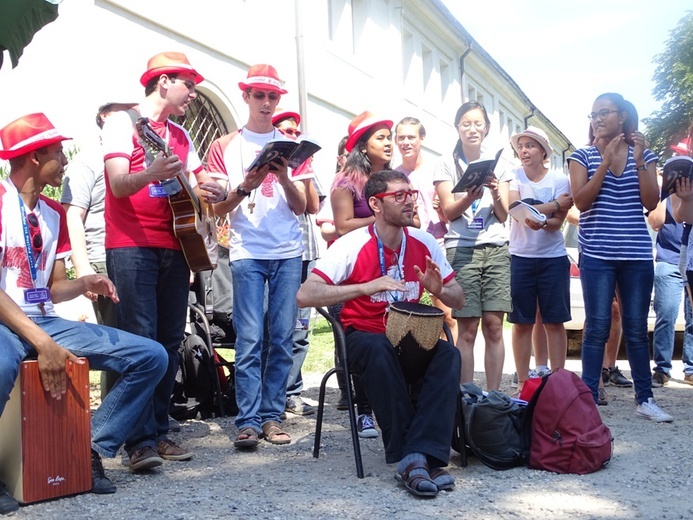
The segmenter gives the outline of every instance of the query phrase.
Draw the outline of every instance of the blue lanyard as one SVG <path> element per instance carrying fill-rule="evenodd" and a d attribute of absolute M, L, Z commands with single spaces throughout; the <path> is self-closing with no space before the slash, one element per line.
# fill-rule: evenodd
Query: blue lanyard
<path fill-rule="evenodd" d="M 34 256 L 29 229 L 27 222 L 27 215 L 25 206 L 20 195 L 18 194 L 21 217 L 22 217 L 23 231 L 25 243 L 33 286 L 36 287 L 37 273 L 37 264 L 41 254 L 40 252 L 35 258 Z"/>
<path fill-rule="evenodd" d="M 471 207 L 472 213 L 475 214 L 477 209 L 479 206 L 485 192 L 486 187 L 482 187 L 482 197 L 478 199 L 476 199 L 472 202 Z"/>
<path fill-rule="evenodd" d="M 387 267 L 385 259 L 384 248 L 383 244 L 380 238 L 379 238 L 375 224 L 373 226 L 373 231 L 377 241 L 379 260 L 381 272 L 383 276 L 387 276 Z M 401 281 L 404 281 L 404 257 L 406 250 L 406 234 L 403 229 L 402 234 L 402 240 L 399 255 L 397 261 L 399 274 Z M 397 290 L 393 293 L 390 293 L 394 301 L 398 301 Z"/>

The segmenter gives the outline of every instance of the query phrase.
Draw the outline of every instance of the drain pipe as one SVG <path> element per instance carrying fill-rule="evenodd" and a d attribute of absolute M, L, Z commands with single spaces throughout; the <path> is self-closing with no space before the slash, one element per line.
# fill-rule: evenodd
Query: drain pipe
<path fill-rule="evenodd" d="M 465 101 L 465 93 L 464 84 L 465 68 L 464 61 L 467 56 L 472 52 L 472 45 L 473 44 L 469 43 L 466 51 L 460 56 L 459 61 L 460 78 L 461 98 L 461 102 L 464 103 Z"/>
<path fill-rule="evenodd" d="M 536 112 L 536 107 L 532 105 L 530 105 L 530 114 L 524 118 L 524 128 L 526 129 L 528 125 L 528 120 L 534 116 Z"/>
<path fill-rule="evenodd" d="M 295 38 L 296 42 L 297 62 L 298 102 L 299 100 L 299 112 L 301 116 L 301 128 L 303 133 L 308 133 L 307 93 L 305 83 L 305 61 L 303 41 L 302 16 L 302 0 L 295 0 L 295 17 L 296 33 Z"/>

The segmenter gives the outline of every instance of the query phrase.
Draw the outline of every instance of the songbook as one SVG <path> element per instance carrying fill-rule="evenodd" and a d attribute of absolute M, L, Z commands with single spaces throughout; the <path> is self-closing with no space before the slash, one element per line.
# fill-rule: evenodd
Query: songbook
<path fill-rule="evenodd" d="M 667 160 L 663 168 L 661 193 L 660 200 L 663 200 L 676 191 L 676 180 L 682 178 L 693 179 L 693 158 L 686 156 L 676 156 Z"/>
<path fill-rule="evenodd" d="M 509 213 L 516 221 L 526 226 L 525 220 L 529 220 L 537 224 L 542 225 L 546 220 L 546 216 L 531 205 L 521 200 L 519 200 L 512 203 L 509 207 Z"/>
<path fill-rule="evenodd" d="M 298 140 L 291 140 L 284 138 L 279 138 L 268 141 L 247 169 L 249 171 L 256 167 L 262 166 L 271 162 L 277 160 L 281 157 L 287 158 L 289 162 L 288 166 L 293 169 L 297 168 L 315 153 L 322 148 L 315 140 L 302 135 Z M 271 170 L 275 169 L 270 166 Z"/>
<path fill-rule="evenodd" d="M 460 180 L 452 190 L 453 193 L 466 191 L 482 185 L 486 180 L 488 176 L 495 168 L 502 153 L 502 147 L 496 154 L 494 159 L 480 159 L 470 162 Z"/>

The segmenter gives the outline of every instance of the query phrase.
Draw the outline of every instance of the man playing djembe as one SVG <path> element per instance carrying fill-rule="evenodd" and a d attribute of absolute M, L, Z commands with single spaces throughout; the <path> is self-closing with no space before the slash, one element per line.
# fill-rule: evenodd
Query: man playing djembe
<path fill-rule="evenodd" d="M 388 463 L 398 462 L 396 477 L 413 495 L 433 497 L 441 490 L 453 489 L 455 480 L 443 469 L 448 462 L 458 391 L 459 353 L 451 343 L 439 340 L 422 378 L 417 407 L 412 406 L 398 357 L 398 353 L 385 334 L 388 307 L 394 301 L 418 301 L 425 289 L 452 308 L 462 308 L 465 300 L 462 288 L 456 283 L 452 269 L 432 236 L 411 226 L 418 192 L 411 190 L 406 175 L 396 171 L 381 171 L 371 175 L 365 186 L 365 196 L 375 216 L 375 223 L 347 234 L 335 242 L 316 266 L 298 292 L 297 299 L 300 307 L 329 305 L 345 302 L 340 316 L 345 330 L 350 369 L 360 374 L 368 397 L 381 428 Z"/>

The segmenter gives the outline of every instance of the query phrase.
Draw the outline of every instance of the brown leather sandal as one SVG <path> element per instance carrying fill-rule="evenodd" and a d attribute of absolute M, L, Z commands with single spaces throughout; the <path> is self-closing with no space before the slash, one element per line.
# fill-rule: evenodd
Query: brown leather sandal
<path fill-rule="evenodd" d="M 285 432 L 277 421 L 269 421 L 262 425 L 263 437 L 269 443 L 277 445 L 282 445 L 289 444 L 291 441 L 289 434 Z"/>
<path fill-rule="evenodd" d="M 430 482 L 437 488 L 437 486 L 431 478 L 421 475 L 410 475 L 411 471 L 418 469 L 425 469 L 427 473 L 429 471 L 429 467 L 427 463 L 413 462 L 401 473 L 395 472 L 395 478 L 398 482 L 403 483 L 408 492 L 416 496 L 428 498 L 436 497 L 438 494 L 438 489 L 434 491 L 427 491 L 419 490 L 418 487 L 421 482 Z"/>
<path fill-rule="evenodd" d="M 250 427 L 246 427 L 239 431 L 234 441 L 234 447 L 239 448 L 253 448 L 257 446 L 259 442 L 258 432 L 254 429 Z"/>

